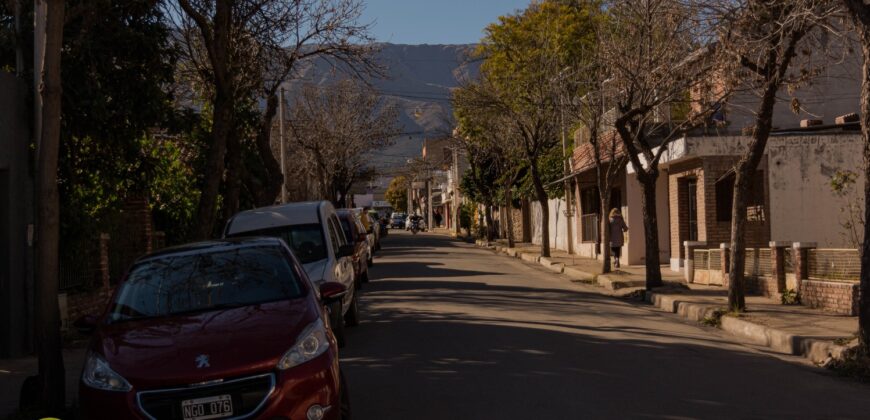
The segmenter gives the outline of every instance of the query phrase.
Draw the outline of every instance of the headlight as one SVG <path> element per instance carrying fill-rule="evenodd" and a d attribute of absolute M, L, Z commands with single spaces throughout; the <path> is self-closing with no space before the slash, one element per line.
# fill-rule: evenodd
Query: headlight
<path fill-rule="evenodd" d="M 298 337 L 295 344 L 284 355 L 277 365 L 278 369 L 285 370 L 300 365 L 309 361 L 324 353 L 329 347 L 328 335 L 322 320 L 320 318 L 306 327 Z"/>
<path fill-rule="evenodd" d="M 82 375 L 82 382 L 87 385 L 93 388 L 110 391 L 119 391 L 124 392 L 129 391 L 132 387 L 124 378 L 110 368 L 108 362 L 100 356 L 93 352 L 89 352 L 84 367 Z"/>

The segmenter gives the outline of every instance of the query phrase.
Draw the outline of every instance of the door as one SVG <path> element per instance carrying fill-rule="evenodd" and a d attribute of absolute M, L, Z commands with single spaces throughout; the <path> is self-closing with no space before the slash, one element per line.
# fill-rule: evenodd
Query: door
<path fill-rule="evenodd" d="M 698 241 L 698 225 L 697 220 L 698 216 L 697 211 L 697 179 L 689 179 L 687 182 L 687 194 L 688 216 L 687 214 L 688 222 L 688 236 L 687 240 L 692 241 Z"/>

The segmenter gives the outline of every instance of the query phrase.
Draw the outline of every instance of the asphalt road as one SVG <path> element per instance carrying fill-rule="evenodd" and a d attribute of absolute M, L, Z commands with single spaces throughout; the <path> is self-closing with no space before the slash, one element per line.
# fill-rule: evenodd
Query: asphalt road
<path fill-rule="evenodd" d="M 440 236 L 392 231 L 385 239 L 362 298 L 362 324 L 349 330 L 348 345 L 340 355 L 349 384 L 355 420 L 415 419 L 743 418 L 870 418 L 870 387 L 836 377 L 818 368 L 740 344 L 717 329 L 697 325 L 642 305 L 605 297 L 534 266 Z"/>

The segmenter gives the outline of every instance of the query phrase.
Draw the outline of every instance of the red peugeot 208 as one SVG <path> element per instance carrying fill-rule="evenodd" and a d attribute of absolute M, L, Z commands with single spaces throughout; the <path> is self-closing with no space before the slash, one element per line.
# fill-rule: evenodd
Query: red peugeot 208
<path fill-rule="evenodd" d="M 135 263 L 101 316 L 83 318 L 76 323 L 79 329 L 93 334 L 81 379 L 79 398 L 83 417 L 97 419 L 205 419 L 242 418 L 295 419 L 345 419 L 350 417 L 347 391 L 339 366 L 336 341 L 329 328 L 325 304 L 340 297 L 346 291 L 343 285 L 327 282 L 316 289 L 286 245 L 276 238 L 245 238 L 199 243 L 172 248 L 144 257 Z"/>

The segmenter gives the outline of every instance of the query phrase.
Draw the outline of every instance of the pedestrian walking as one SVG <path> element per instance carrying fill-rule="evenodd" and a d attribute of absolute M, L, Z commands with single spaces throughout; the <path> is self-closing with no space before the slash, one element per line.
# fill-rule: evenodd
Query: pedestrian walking
<path fill-rule="evenodd" d="M 621 249 L 624 244 L 624 232 L 628 232 L 628 227 L 623 218 L 619 209 L 613 208 L 609 214 L 610 244 L 615 267 L 619 269 L 620 265 Z"/>

